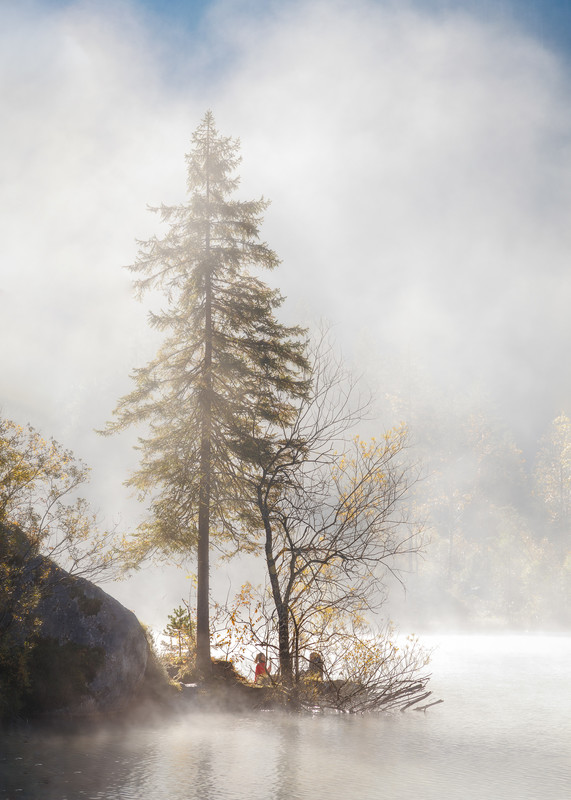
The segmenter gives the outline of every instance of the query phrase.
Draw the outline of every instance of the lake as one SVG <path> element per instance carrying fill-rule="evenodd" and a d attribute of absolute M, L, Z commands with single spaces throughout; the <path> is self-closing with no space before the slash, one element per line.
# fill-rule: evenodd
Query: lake
<path fill-rule="evenodd" d="M 288 800 L 379 800 L 567 800 L 571 795 L 571 636 L 453 636 L 420 637 L 427 646 L 436 648 L 431 665 L 433 695 L 446 701 L 424 712 L 410 711 L 389 716 L 316 715 L 300 716 L 269 712 L 253 714 L 196 714 L 130 731 L 113 726 L 103 730 L 41 735 L 30 730 L 0 736 L 0 800 L 80 800 Z"/>

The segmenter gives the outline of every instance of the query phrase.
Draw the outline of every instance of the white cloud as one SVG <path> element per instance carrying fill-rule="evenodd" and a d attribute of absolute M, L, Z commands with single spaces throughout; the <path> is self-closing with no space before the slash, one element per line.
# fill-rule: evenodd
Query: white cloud
<path fill-rule="evenodd" d="M 360 325 L 376 338 L 380 351 L 405 345 L 462 380 L 481 379 L 504 392 L 522 382 L 526 389 L 538 377 L 539 389 L 523 399 L 515 390 L 505 394 L 504 410 L 523 401 L 525 415 L 532 415 L 547 383 L 559 397 L 571 388 L 558 366 L 570 337 L 565 306 L 555 299 L 569 294 L 570 279 L 566 265 L 569 248 L 570 148 L 569 94 L 563 64 L 530 38 L 502 23 L 456 15 L 434 19 L 424 13 L 369 4 L 315 3 L 284 12 L 279 22 L 259 30 L 248 28 L 243 60 L 225 89 L 222 105 L 230 127 L 242 132 L 249 173 L 281 205 L 271 213 L 272 241 L 287 261 L 280 279 L 291 296 L 304 286 L 312 306 L 354 330 Z"/>

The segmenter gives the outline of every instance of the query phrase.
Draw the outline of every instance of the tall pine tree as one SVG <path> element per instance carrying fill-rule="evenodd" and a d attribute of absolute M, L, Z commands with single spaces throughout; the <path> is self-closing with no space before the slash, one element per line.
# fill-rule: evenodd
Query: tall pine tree
<path fill-rule="evenodd" d="M 186 156 L 188 201 L 184 204 L 153 209 L 169 227 L 167 235 L 141 243 L 137 259 L 130 269 L 139 276 L 135 283 L 139 296 L 150 290 L 161 290 L 166 298 L 166 308 L 150 315 L 150 325 L 166 333 L 163 345 L 150 363 L 134 371 L 135 390 L 120 400 L 107 432 L 146 422 L 147 434 L 139 439 L 140 465 L 128 481 L 144 498 L 151 497 L 148 520 L 138 528 L 134 556 L 139 560 L 156 551 L 168 553 L 197 552 L 197 667 L 204 676 L 210 672 L 209 599 L 209 552 L 211 537 L 218 542 L 240 535 L 235 522 L 240 519 L 244 484 L 240 479 L 243 463 L 265 446 L 272 448 L 272 431 L 287 423 L 297 400 L 308 391 L 307 363 L 303 329 L 281 325 L 273 312 L 284 301 L 279 291 L 271 289 L 254 274 L 258 268 L 273 269 L 279 264 L 276 254 L 258 237 L 266 202 L 262 200 L 242 202 L 231 198 L 239 183 L 234 171 L 240 162 L 238 141 L 218 134 L 212 113 L 208 111 L 192 137 L 192 151 Z"/>

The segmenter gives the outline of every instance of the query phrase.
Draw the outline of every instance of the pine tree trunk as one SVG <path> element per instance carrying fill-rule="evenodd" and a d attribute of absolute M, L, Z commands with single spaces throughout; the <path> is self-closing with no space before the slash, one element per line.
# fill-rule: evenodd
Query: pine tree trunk
<path fill-rule="evenodd" d="M 210 461 L 210 439 L 203 433 L 201 445 L 201 474 L 199 508 L 197 561 L 197 623 L 196 628 L 197 670 L 201 676 L 207 677 L 211 671 L 209 616 L 209 533 L 210 477 L 209 471 Z"/>
<path fill-rule="evenodd" d="M 199 511 L 197 559 L 197 624 L 196 628 L 197 668 L 200 675 L 206 678 L 211 674 L 210 637 L 209 614 L 209 537 L 211 482 L 212 392 L 212 357 L 213 335 L 212 306 L 212 283 L 210 269 L 210 223 L 207 224 L 205 246 L 206 264 L 205 277 L 205 317 L 203 382 L 201 404 L 202 419 L 200 457 Z M 207 183 L 207 204 L 209 200 L 209 183 Z"/>
<path fill-rule="evenodd" d="M 207 677 L 211 671 L 209 613 L 209 535 L 211 480 L 211 374 L 212 338 L 207 324 L 208 333 L 205 339 L 205 378 L 200 458 L 199 518 L 198 523 L 197 570 L 197 621 L 196 630 L 197 652 L 197 669 L 202 676 Z M 207 292 L 207 323 L 211 306 L 210 292 Z"/>

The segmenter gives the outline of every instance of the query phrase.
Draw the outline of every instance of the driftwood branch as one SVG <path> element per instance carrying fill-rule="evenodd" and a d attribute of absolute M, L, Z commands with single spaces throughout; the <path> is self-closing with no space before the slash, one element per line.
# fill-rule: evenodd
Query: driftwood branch
<path fill-rule="evenodd" d="M 444 700 L 440 699 L 415 709 L 413 710 L 418 711 L 425 711 L 429 708 L 444 702 Z"/>

